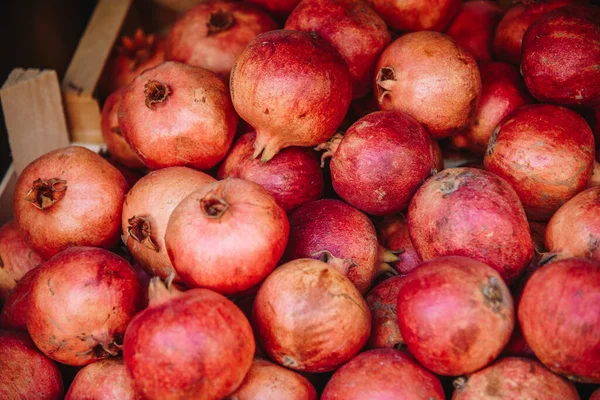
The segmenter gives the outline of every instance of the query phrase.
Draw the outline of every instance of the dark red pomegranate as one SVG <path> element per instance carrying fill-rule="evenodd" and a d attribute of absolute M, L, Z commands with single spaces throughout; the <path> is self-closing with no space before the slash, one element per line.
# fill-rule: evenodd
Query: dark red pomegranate
<path fill-rule="evenodd" d="M 238 58 L 232 70 L 230 85 L 232 101 L 239 116 L 250 124 L 256 131 L 253 156 L 257 157 L 262 154 L 261 161 L 267 162 L 283 148 L 293 146 L 314 146 L 329 139 L 341 123 L 349 107 L 352 96 L 350 73 L 343 59 L 332 45 L 314 33 L 285 30 L 277 30 L 261 34 L 252 40 Z"/>
<path fill-rule="evenodd" d="M 385 23 L 381 18 L 364 0 L 302 0 L 288 18 L 285 25 L 285 29 L 315 32 L 333 45 L 339 52 L 347 63 L 353 84 L 352 89 L 353 98 L 359 98 L 364 96 L 371 90 L 372 78 L 377 59 L 390 40 L 390 34 Z"/>
<path fill-rule="evenodd" d="M 327 150 L 323 157 L 331 157 L 330 168 L 333 187 L 337 194 L 352 205 L 369 214 L 376 215 L 384 215 L 405 210 L 410 200 L 422 182 L 435 172 L 436 161 L 432 142 L 426 130 L 413 118 L 403 112 L 395 111 L 380 111 L 368 115 L 355 122 L 346 132 L 344 136 L 337 134 L 328 142 L 317 148 Z"/>
<path fill-rule="evenodd" d="M 398 294 L 397 314 L 401 334 L 408 349 L 423 366 L 437 374 L 453 376 L 473 372 L 487 365 L 498 356 L 507 343 L 514 327 L 514 312 L 513 301 L 508 288 L 500 276 L 495 270 L 483 263 L 466 257 L 452 256 L 438 258 L 426 262 L 405 277 Z"/>
<path fill-rule="evenodd" d="M 340 272 L 334 267 L 323 262 L 310 259 L 298 259 L 280 266 L 271 273 L 260 287 L 254 305 L 252 317 L 258 339 L 270 358 L 287 368 L 309 372 L 326 372 L 334 370 L 357 354 L 368 340 L 371 327 L 371 316 L 367 304 L 355 286 Z"/>
<path fill-rule="evenodd" d="M 489 366 L 465 377 L 459 377 L 454 381 L 455 391 L 451 400 L 480 400 L 484 393 L 492 398 L 505 399 L 545 399 L 568 400 L 579 400 L 580 398 L 574 385 L 549 371 L 540 363 L 534 360 L 512 357 L 501 359 Z"/>
<path fill-rule="evenodd" d="M 600 400 L 600 388 L 594 391 L 589 399 L 590 400 Z"/>
<path fill-rule="evenodd" d="M 187 166 L 202 170 L 210 169 L 224 158 L 234 138 L 238 118 L 231 104 L 225 83 L 215 74 L 204 69 L 175 62 L 165 62 L 140 74 L 125 91 L 119 109 L 119 124 L 122 134 L 143 163 L 150 169 L 157 169 L 173 166 Z"/>
<path fill-rule="evenodd" d="M 458 11 L 460 6 L 460 0 L 408 0 L 400 1 L 378 0 L 369 0 L 377 13 L 383 18 L 390 28 L 400 31 L 418 31 L 427 30 L 442 31 L 448 24 Z"/>
<path fill-rule="evenodd" d="M 253 146 L 256 136 L 255 132 L 251 131 L 244 134 L 236 140 L 229 153 L 221 165 L 217 173 L 218 179 L 233 178 L 247 179 L 260 185 L 268 191 L 276 201 L 286 212 L 290 212 L 307 202 L 319 199 L 323 196 L 324 186 L 323 173 L 319 165 L 317 154 L 309 148 L 289 147 L 282 150 L 271 160 L 266 164 L 252 157 L 254 150 Z"/>
<path fill-rule="evenodd" d="M 570 5 L 549 12 L 535 21 L 528 29 L 523 38 L 521 70 L 528 89 L 535 98 L 541 101 L 566 105 L 591 106 L 600 105 L 600 45 L 600 7 L 583 5 Z"/>
<path fill-rule="evenodd" d="M 594 158 L 594 141 L 593 134 L 583 118 L 575 112 L 563 107 L 541 104 L 520 106 L 505 117 L 495 130 L 490 140 L 484 159 L 485 169 L 505 179 L 517 192 L 529 219 L 540 221 L 547 221 L 561 205 L 585 188 L 591 176 Z"/>
<path fill-rule="evenodd" d="M 65 397 L 65 400 L 75 400 L 92 398 L 96 399 L 111 400 L 141 400 L 141 396 L 135 392 L 134 383 L 122 359 L 105 359 L 86 366 L 79 371 L 75 377 Z"/>
<path fill-rule="evenodd" d="M 233 65 L 237 57 L 246 46 L 249 41 L 259 34 L 276 29 L 277 25 L 270 16 L 259 8 L 245 2 L 215 0 L 211 0 L 201 3 L 187 11 L 172 27 L 167 38 L 166 59 L 204 68 L 215 73 L 223 78 L 228 79 Z"/>
<path fill-rule="evenodd" d="M 533 102 L 516 68 L 503 62 L 479 63 L 482 81 L 482 94 L 474 118 L 462 132 L 452 138 L 453 144 L 459 148 L 465 147 L 473 153 L 479 156 L 484 155 L 493 132 L 496 127 L 506 115 L 521 105 Z"/>
<path fill-rule="evenodd" d="M 232 178 L 205 185 L 185 198 L 172 212 L 166 231 L 165 240 L 168 253 L 175 269 L 186 285 L 190 287 L 206 287 L 224 294 L 235 294 L 249 289 L 261 282 L 275 267 L 283 254 L 288 240 L 289 224 L 285 212 L 267 191 L 257 184 L 246 180 Z"/>
<path fill-rule="evenodd" d="M 84 365 L 119 354 L 125 330 L 131 319 L 140 308 L 141 299 L 140 284 L 133 268 L 122 258 L 103 249 L 84 247 L 74 247 L 61 252 L 41 266 L 31 285 L 27 318 L 27 329 L 37 347 L 49 357 L 64 364 L 79 366 Z"/>
<path fill-rule="evenodd" d="M 398 293 L 404 281 L 402 276 L 396 276 L 383 281 L 372 289 L 365 297 L 367 303 L 372 314 L 371 332 L 369 340 L 367 344 L 367 348 L 391 348 L 400 349 L 404 348 L 404 343 L 398 325 L 398 319 L 396 309 L 398 298 Z"/>
<path fill-rule="evenodd" d="M 598 295 L 600 291 L 600 263 L 592 260 L 572 258 L 555 262 L 541 268 L 532 275 L 525 287 L 518 309 L 519 320 L 525 339 L 541 362 L 552 371 L 575 381 L 590 383 L 600 383 L 600 310 L 598 306 Z"/>
<path fill-rule="evenodd" d="M 25 332 L 7 331 L 0 330 L 0 368 L 2 372 L 0 376 L 0 399 L 33 399 L 56 400 L 62 399 L 63 393 L 63 381 L 57 365 L 38 351 Z"/>
<path fill-rule="evenodd" d="M 123 240 L 132 256 L 152 275 L 166 279 L 174 270 L 167 251 L 164 238 L 169 218 L 174 209 L 184 198 L 204 185 L 216 181 L 212 177 L 202 172 L 185 167 L 171 167 L 151 172 L 141 179 L 128 193 L 123 204 L 122 223 Z"/>
<path fill-rule="evenodd" d="M 486 171 L 472 168 L 451 168 L 438 173 L 425 182 L 417 192 L 412 200 L 407 214 L 408 226 L 412 242 L 422 258 L 426 260 L 441 256 L 454 255 L 466 256 L 486 263 L 499 272 L 502 277 L 507 283 L 511 283 L 522 273 L 533 257 L 533 246 L 531 236 L 523 208 L 514 190 L 502 179 Z"/>
<path fill-rule="evenodd" d="M 411 240 L 408 229 L 408 225 L 405 217 L 401 214 L 395 215 L 388 215 L 378 224 L 378 236 L 380 244 L 385 248 L 392 249 L 398 252 L 398 261 L 390 263 L 393 268 L 401 274 L 406 274 L 420 265 L 422 261 Z"/>
<path fill-rule="evenodd" d="M 281 399 L 292 400 L 317 400 L 317 395 L 315 389 L 311 383 L 303 376 L 271 362 L 261 359 L 255 359 L 243 382 L 234 393 L 227 397 L 227 400 Z"/>
<path fill-rule="evenodd" d="M 241 311 L 225 297 L 207 289 L 194 289 L 181 293 L 172 286 L 168 287 L 156 277 L 151 280 L 149 291 L 150 305 L 131 321 L 125 335 L 124 346 L 124 361 L 134 381 L 136 389 L 145 399 L 221 399 L 234 391 L 242 382 L 251 365 L 255 347 L 251 326 Z"/>
<path fill-rule="evenodd" d="M 122 174 L 99 155 L 85 148 L 77 146 L 71 146 L 47 153 L 29 164 L 20 175 L 15 189 L 13 203 L 15 219 L 27 244 L 45 258 L 49 258 L 68 247 L 77 246 L 113 247 L 119 240 L 121 212 L 122 205 L 128 186 Z"/>
<path fill-rule="evenodd" d="M 404 35 L 397 39 L 384 50 L 376 66 L 375 91 L 380 109 L 402 111 L 413 117 L 424 126 L 434 139 L 440 139 L 454 134 L 466 127 L 476 111 L 481 91 L 481 80 L 476 60 L 452 39 L 440 33 L 424 31 Z M 424 2 L 430 7 L 430 2 Z"/>
<path fill-rule="evenodd" d="M 255 4 L 266 10 L 271 14 L 281 18 L 287 17 L 298 4 L 301 0 L 247 0 L 247 2 Z"/>
<path fill-rule="evenodd" d="M 19 281 L 27 272 L 36 267 L 43 262 L 43 258 L 35 251 L 30 248 L 21 236 L 17 225 L 14 221 L 10 221 L 0 228 L 0 300 L 6 300 L 10 293 Z"/>
<path fill-rule="evenodd" d="M 364 352 L 360 354 L 336 371 L 327 385 L 321 398 L 323 400 L 343 399 L 348 400 L 376 399 L 429 400 L 441 400 L 445 399 L 443 388 L 437 377 L 422 367 L 408 354 L 391 349 L 378 349 Z"/>
<path fill-rule="evenodd" d="M 5 302 L 0 314 L 0 328 L 5 329 L 13 329 L 26 330 L 27 315 L 29 306 L 28 302 L 32 284 L 40 268 L 34 268 L 28 272 L 23 276 L 12 290 Z"/>

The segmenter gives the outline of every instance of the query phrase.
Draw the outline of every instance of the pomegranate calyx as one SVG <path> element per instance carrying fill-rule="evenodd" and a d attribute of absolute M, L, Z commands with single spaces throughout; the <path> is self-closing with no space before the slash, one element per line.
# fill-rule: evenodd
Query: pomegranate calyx
<path fill-rule="evenodd" d="M 171 272 L 164 282 L 162 281 L 160 277 L 155 277 L 151 278 L 148 288 L 148 292 L 149 306 L 155 306 L 163 303 L 174 297 L 181 295 L 183 292 L 177 289 L 176 285 L 172 284 L 173 280 L 175 277 L 175 273 Z"/>
<path fill-rule="evenodd" d="M 464 376 L 459 376 L 461 377 L 457 377 L 452 383 L 454 388 L 458 391 L 462 390 L 465 386 L 467 382 L 467 378 Z"/>
<path fill-rule="evenodd" d="M 218 219 L 222 217 L 229 207 L 229 205 L 222 196 L 214 191 L 211 191 L 205 195 L 205 196 L 200 202 L 201 209 L 205 217 L 213 219 Z"/>
<path fill-rule="evenodd" d="M 379 277 L 383 275 L 387 275 L 389 277 L 398 276 L 399 274 L 397 270 L 392 267 L 389 263 L 383 262 L 379 264 L 379 266 L 376 273 L 376 277 Z"/>
<path fill-rule="evenodd" d="M 140 217 L 135 215 L 127 220 L 129 225 L 127 229 L 128 235 L 138 242 L 142 244 L 146 247 L 157 252 L 159 251 L 159 249 L 152 239 L 151 234 L 151 225 L 150 221 L 146 218 Z"/>
<path fill-rule="evenodd" d="M 347 276 L 350 270 L 358 266 L 352 259 L 344 259 L 335 257 L 332 253 L 327 250 L 324 250 L 315 252 L 310 256 L 315 257 L 319 257 L 319 260 L 326 263 L 334 268 L 344 275 Z"/>
<path fill-rule="evenodd" d="M 383 67 L 378 71 L 376 79 L 377 99 L 379 104 L 383 103 L 385 96 L 391 91 L 395 81 L 396 81 L 396 77 L 393 68 L 389 67 Z"/>
<path fill-rule="evenodd" d="M 33 182 L 32 190 L 31 188 L 24 199 L 32 203 L 37 208 L 43 210 L 48 208 L 63 198 L 67 189 L 67 181 L 56 178 L 52 178 L 46 181 L 39 178 Z"/>
<path fill-rule="evenodd" d="M 329 141 L 320 144 L 313 149 L 316 151 L 324 151 L 321 157 L 321 168 L 325 167 L 325 160 L 333 156 L 337 150 L 340 144 L 344 137 L 341 133 L 335 133 Z"/>
<path fill-rule="evenodd" d="M 503 310 L 504 306 L 504 299 L 500 285 L 499 280 L 493 276 L 489 277 L 488 284 L 483 287 L 482 291 L 486 302 L 492 309 L 495 313 L 499 313 Z"/>
<path fill-rule="evenodd" d="M 154 52 L 157 41 L 155 35 L 145 35 L 142 29 L 138 28 L 132 37 L 126 36 L 121 37 L 121 43 L 116 52 L 130 60 L 128 67 L 130 71 L 137 69 L 140 65 L 148 60 Z"/>
<path fill-rule="evenodd" d="M 404 249 L 392 250 L 385 249 L 383 246 L 379 246 L 379 248 L 380 260 L 385 263 L 389 263 L 396 262 L 400 260 L 400 257 L 397 256 L 401 254 L 405 251 Z"/>
<path fill-rule="evenodd" d="M 158 104 L 164 103 L 168 98 L 171 92 L 170 88 L 165 84 L 161 82 L 154 80 L 150 80 L 144 85 L 145 104 L 150 110 L 154 110 Z"/>
<path fill-rule="evenodd" d="M 207 23 L 208 33 L 207 31 L 207 36 L 211 36 L 223 31 L 230 29 L 233 25 L 235 21 L 232 13 L 222 10 L 218 10 L 210 15 L 209 20 Z"/>
<path fill-rule="evenodd" d="M 557 261 L 556 258 L 558 257 L 558 253 L 554 252 L 549 252 L 545 253 L 540 253 L 541 255 L 540 261 L 538 262 L 538 266 L 542 266 L 551 262 L 552 261 Z"/>

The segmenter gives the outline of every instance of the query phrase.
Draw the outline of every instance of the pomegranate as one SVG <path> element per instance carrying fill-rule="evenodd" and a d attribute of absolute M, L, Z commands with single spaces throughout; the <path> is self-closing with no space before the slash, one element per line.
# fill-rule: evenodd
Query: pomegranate
<path fill-rule="evenodd" d="M 427 31 L 404 34 L 384 50 L 376 66 L 375 89 L 379 107 L 383 110 L 400 110 L 413 117 L 424 126 L 434 139 L 440 139 L 454 134 L 466 127 L 476 111 L 481 89 L 481 80 L 476 60 L 452 39 L 440 33 Z"/>
<path fill-rule="evenodd" d="M 26 273 L 19 281 L 8 296 L 0 314 L 0 328 L 7 329 L 15 329 L 26 330 L 27 313 L 29 305 L 28 301 L 31 288 L 31 286 L 40 268 L 34 268 Z"/>
<path fill-rule="evenodd" d="M 43 258 L 36 252 L 30 248 L 21 236 L 17 225 L 14 221 L 10 221 L 0 228 L 0 300 L 7 298 L 11 291 L 22 277 L 30 270 L 34 268 L 43 262 Z"/>
<path fill-rule="evenodd" d="M 600 48 L 597 44 L 600 40 L 600 6 L 569 5 L 549 12 L 535 21 L 528 29 L 523 38 L 521 70 L 528 89 L 535 98 L 543 102 L 549 102 L 567 105 L 590 106 L 600 105 Z"/>
<path fill-rule="evenodd" d="M 590 400 L 600 400 L 600 388 L 594 391 L 589 399 Z"/>
<path fill-rule="evenodd" d="M 224 294 L 233 294 L 245 291 L 260 283 L 275 267 L 285 250 L 289 232 L 289 224 L 285 212 L 267 191 L 257 184 L 241 179 L 232 178 L 205 185 L 182 200 L 172 213 L 167 226 L 165 240 L 168 253 L 175 268 L 185 284 L 191 287 L 206 287 Z"/>
<path fill-rule="evenodd" d="M 298 4 L 301 0 L 247 0 L 247 2 L 257 5 L 266 10 L 271 14 L 281 18 L 287 17 L 293 10 Z"/>
<path fill-rule="evenodd" d="M 122 100 L 118 113 L 118 120 L 121 131 L 126 140 L 144 164 L 151 169 L 157 169 L 173 166 L 187 166 L 203 170 L 210 169 L 224 158 L 234 138 L 238 119 L 230 101 L 225 83 L 213 73 L 204 69 L 175 62 L 165 62 L 142 73 L 131 83 L 123 94 Z"/>
<path fill-rule="evenodd" d="M 216 181 L 212 177 L 202 172 L 185 167 L 171 167 L 152 172 L 141 179 L 128 193 L 123 204 L 122 225 L 123 239 L 133 257 L 152 275 L 166 279 L 174 270 L 167 251 L 164 238 L 169 218 L 177 205 L 187 196 L 204 185 Z"/>
<path fill-rule="evenodd" d="M 54 362 L 47 358 L 37 350 L 25 332 L 7 331 L 0 330 L 0 368 L 2 372 L 0 376 L 0 399 L 37 399 L 58 400 L 63 398 L 63 382 L 58 368 Z"/>
<path fill-rule="evenodd" d="M 423 366 L 436 374 L 454 376 L 473 372 L 485 366 L 498 356 L 507 343 L 514 327 L 514 312 L 513 301 L 507 286 L 496 271 L 484 263 L 464 257 L 450 256 L 427 261 L 405 277 L 398 293 L 397 315 L 401 334 L 409 350 Z"/>
<path fill-rule="evenodd" d="M 156 277 L 151 280 L 149 291 L 150 305 L 132 320 L 126 332 L 124 342 L 124 359 L 138 392 L 146 399 L 217 399 L 225 397 L 239 387 L 251 365 L 255 347 L 251 326 L 240 310 L 230 301 L 221 295 L 206 289 L 194 289 L 181 293 L 171 285 L 167 286 Z"/>
<path fill-rule="evenodd" d="M 16 223 L 28 244 L 44 258 L 49 258 L 68 247 L 77 246 L 93 246 L 107 248 L 113 247 L 119 240 L 121 209 L 128 186 L 122 174 L 100 156 L 85 148 L 77 146 L 71 146 L 50 152 L 33 161 L 22 171 L 15 188 L 13 204 Z"/>
<path fill-rule="evenodd" d="M 404 281 L 402 276 L 396 276 L 383 281 L 372 289 L 365 297 L 367 303 L 372 314 L 371 332 L 369 340 L 367 344 L 367 348 L 388 348 L 403 349 L 404 343 L 398 325 L 398 319 L 396 309 L 399 290 Z"/>
<path fill-rule="evenodd" d="M 445 399 L 443 388 L 437 377 L 422 367 L 408 354 L 391 349 L 378 349 L 364 352 L 354 358 L 349 362 L 336 371 L 323 392 L 322 400 L 344 399 L 349 400 L 375 399 L 430 400 L 441 400 Z"/>
<path fill-rule="evenodd" d="M 600 383 L 600 310 L 597 305 L 600 291 L 600 263 L 592 260 L 573 258 L 554 262 L 541 268 L 532 275 L 525 287 L 518 309 L 519 320 L 525 339 L 541 362 L 554 372 L 565 376 L 572 380 L 590 383 Z"/>
<path fill-rule="evenodd" d="M 368 340 L 371 326 L 371 316 L 367 304 L 355 286 L 335 267 L 320 261 L 309 259 L 298 259 L 282 265 L 269 275 L 258 291 L 254 305 L 252 317 L 258 338 L 269 357 L 285 367 L 301 371 L 314 372 L 327 372 L 335 369 L 358 353 Z"/>
<path fill-rule="evenodd" d="M 86 366 L 77 373 L 65 397 L 65 400 L 74 400 L 92 398 L 108 400 L 137 400 L 142 398 L 134 391 L 134 383 L 122 359 L 105 359 Z"/>
<path fill-rule="evenodd" d="M 502 179 L 486 171 L 472 168 L 453 168 L 442 171 L 425 182 L 417 192 L 411 202 L 407 216 L 409 232 L 412 242 L 423 260 L 428 260 L 436 257 L 452 255 L 466 256 L 486 263 L 496 270 L 507 283 L 511 283 L 522 273 L 533 257 L 533 244 L 524 211 L 514 190 Z"/>
<path fill-rule="evenodd" d="M 370 4 L 374 7 L 375 11 L 383 18 L 390 28 L 400 31 L 420 31 L 427 30 L 442 31 L 457 13 L 460 7 L 460 0 L 405 0 L 401 1 L 379 0 L 369 0 Z"/>
<path fill-rule="evenodd" d="M 517 70 L 509 64 L 501 62 L 480 63 L 480 70 L 482 81 L 482 92 L 478 107 L 474 118 L 460 134 L 452 138 L 453 144 L 459 148 L 465 147 L 474 154 L 483 157 L 493 132 L 498 123 L 509 113 L 521 105 L 533 102 Z"/>
<path fill-rule="evenodd" d="M 526 342 L 521 329 L 517 321 L 515 321 L 515 327 L 507 345 L 503 350 L 502 353 L 503 356 L 509 356 L 529 358 L 535 359 L 536 358 L 534 353 L 530 346 Z"/>
<path fill-rule="evenodd" d="M 144 165 L 137 156 L 123 137 L 118 122 L 118 110 L 121 102 L 124 89 L 120 89 L 109 96 L 106 100 L 103 107 L 101 117 L 101 130 L 103 139 L 112 158 L 119 163 L 128 168 L 142 168 Z"/>
<path fill-rule="evenodd" d="M 411 240 L 409 234 L 407 221 L 402 214 L 396 215 L 388 215 L 378 224 L 378 235 L 380 244 L 386 248 L 402 251 L 398 255 L 399 260 L 391 264 L 394 269 L 401 274 L 406 274 L 420 265 L 422 261 Z"/>
<path fill-rule="evenodd" d="M 474 56 L 477 61 L 490 61 L 492 58 L 492 46 L 496 27 L 504 15 L 504 11 L 495 1 L 487 0 L 475 0 L 462 3 L 457 14 L 445 31 L 446 34 L 456 40 L 457 43 Z"/>
<path fill-rule="evenodd" d="M 459 377 L 454 383 L 456 389 L 453 395 L 452 400 L 476 400 L 481 399 L 483 393 L 491 397 L 505 399 L 530 399 L 579 400 L 580 398 L 573 384 L 552 373 L 541 364 L 534 360 L 512 357 L 508 357 L 500 360 L 489 366 L 466 377 Z"/>
<path fill-rule="evenodd" d="M 129 322 L 140 306 L 141 301 L 140 284 L 132 267 L 122 258 L 103 249 L 84 247 L 74 247 L 61 252 L 42 265 L 31 283 L 27 316 L 27 329 L 37 347 L 49 357 L 64 364 L 80 366 L 119 354 L 121 348 L 123 335 Z"/>
<path fill-rule="evenodd" d="M 592 132 L 580 115 L 563 107 L 541 104 L 521 106 L 507 115 L 496 128 L 490 140 L 484 160 L 485 169 L 505 179 L 517 192 L 529 219 L 540 221 L 547 221 L 561 205 L 585 188 L 591 176 L 594 158 L 594 140 Z"/>
<path fill-rule="evenodd" d="M 349 203 L 363 211 L 373 215 L 383 215 L 401 211 L 407 207 L 410 200 L 422 182 L 435 172 L 436 159 L 431 140 L 426 130 L 413 118 L 399 111 L 380 111 L 368 115 L 360 119 L 351 126 L 343 137 L 338 133 L 328 142 L 317 148 L 327 150 L 323 157 L 332 157 L 330 165 L 332 184 L 337 194 Z"/>
<path fill-rule="evenodd" d="M 129 187 L 131 187 L 148 172 L 144 169 L 133 169 L 126 167 L 113 158 L 108 152 L 101 150 L 99 153 L 102 157 L 117 169 L 122 174 L 126 181 Z"/>
<path fill-rule="evenodd" d="M 587 188 L 596 187 L 596 186 L 600 186 L 600 163 L 599 163 L 595 160 L 594 160 L 592 173 L 589 182 L 588 180 Z"/>
<path fill-rule="evenodd" d="M 498 59 L 512 64 L 519 65 L 521 60 L 521 50 L 523 37 L 528 27 L 542 15 L 554 9 L 577 2 L 579 0 L 521 0 L 508 10 L 498 25 L 495 32 L 493 46 L 494 54 Z"/>
<path fill-rule="evenodd" d="M 315 152 L 308 148 L 290 147 L 282 150 L 269 163 L 263 163 L 252 157 L 254 151 L 253 146 L 256 136 L 255 132 L 251 131 L 244 134 L 237 139 L 228 155 L 220 166 L 217 175 L 218 179 L 233 178 L 247 179 L 260 185 L 268 191 L 276 201 L 286 212 L 290 212 L 307 202 L 319 199 L 323 196 L 324 186 L 323 173 L 319 166 L 319 162 Z"/>
<path fill-rule="evenodd" d="M 240 387 L 226 399 L 229 400 L 281 399 L 292 400 L 317 400 L 317 395 L 315 389 L 311 383 L 305 378 L 297 373 L 293 372 L 268 361 L 261 359 L 255 359 L 252 363 L 252 365 Z"/>
<path fill-rule="evenodd" d="M 223 78 L 228 79 L 233 65 L 237 57 L 246 46 L 249 41 L 259 34 L 276 29 L 277 25 L 268 14 L 255 6 L 244 2 L 215 0 L 211 0 L 201 3 L 187 11 L 172 27 L 167 38 L 166 59 L 204 68 L 215 73 Z"/>
<path fill-rule="evenodd" d="M 376 62 L 378 57 L 390 41 L 390 34 L 385 23 L 381 18 L 365 1 L 349 0 L 302 0 L 288 18 L 285 25 L 285 29 L 315 32 L 333 45 L 340 53 L 348 65 L 352 81 L 352 90 L 353 98 L 359 98 L 364 96 L 371 90 L 371 82 Z"/>
<path fill-rule="evenodd" d="M 283 148 L 293 146 L 314 146 L 329 139 L 341 123 L 349 107 L 352 96 L 351 79 L 346 63 L 333 46 L 313 32 L 304 32 L 285 30 L 276 30 L 259 35 L 252 40 L 237 59 L 232 70 L 230 87 L 233 104 L 239 116 L 248 122 L 256 131 L 253 157 L 261 156 L 263 162 L 268 161 Z"/>

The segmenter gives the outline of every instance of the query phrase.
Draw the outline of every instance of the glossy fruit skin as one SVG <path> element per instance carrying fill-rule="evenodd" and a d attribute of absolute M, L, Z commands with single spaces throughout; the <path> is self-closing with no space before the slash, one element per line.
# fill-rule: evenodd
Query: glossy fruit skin
<path fill-rule="evenodd" d="M 205 171 L 213 167 L 224 158 L 233 141 L 238 120 L 227 92 L 226 84 L 215 74 L 202 68 L 169 61 L 147 70 L 137 77 L 125 90 L 118 113 L 119 126 L 124 137 L 145 166 L 152 170 L 174 166 L 186 166 Z M 156 100 L 149 98 L 160 95 Z"/>
<path fill-rule="evenodd" d="M 258 291 L 254 305 L 252 319 L 259 341 L 271 359 L 284 366 L 295 370 L 309 372 L 327 372 L 335 369 L 358 353 L 368 340 L 371 327 L 371 316 L 367 304 L 353 284 L 340 272 L 328 264 L 313 259 L 298 259 L 282 265 L 269 275 Z"/>
<path fill-rule="evenodd" d="M 457 388 L 452 396 L 452 400 L 481 400 L 486 399 L 490 396 L 503 399 L 515 399 L 530 400 L 543 398 L 549 400 L 579 400 L 580 398 L 574 385 L 566 380 L 554 374 L 537 361 L 528 359 L 513 357 L 499 359 L 493 364 L 483 369 L 456 381 Z"/>
<path fill-rule="evenodd" d="M 384 50 L 377 63 L 374 87 L 380 109 L 403 111 L 421 123 L 435 140 L 453 135 L 465 128 L 475 113 L 481 91 L 481 80 L 476 60 L 452 39 L 440 33 L 427 31 L 405 34 L 394 41 Z"/>
<path fill-rule="evenodd" d="M 423 366 L 435 373 L 442 375 L 455 376 L 475 371 L 487 365 L 497 357 L 507 343 L 514 327 L 514 310 L 512 297 L 505 283 L 497 272 L 485 264 L 469 258 L 457 256 L 448 256 L 428 261 L 406 276 L 398 294 L 397 312 L 400 331 L 408 349 Z"/>
<path fill-rule="evenodd" d="M 44 258 L 48 259 L 63 250 L 73 246 L 89 246 L 110 248 L 117 244 L 120 236 L 120 220 L 122 203 L 129 187 L 122 174 L 99 155 L 83 147 L 71 146 L 47 153 L 29 164 L 20 174 L 15 190 L 13 204 L 15 219 L 26 242 Z M 65 195 L 48 208 L 40 209 L 25 199 L 37 179 L 49 180 L 54 178 L 66 181 Z"/>
<path fill-rule="evenodd" d="M 34 268 L 26 273 L 19 281 L 8 296 L 0 313 L 0 328 L 5 329 L 14 329 L 26 331 L 27 314 L 29 307 L 28 299 L 32 284 L 40 268 Z"/>
<path fill-rule="evenodd" d="M 422 263 L 422 259 L 413 244 L 410 238 L 407 221 L 404 215 L 399 214 L 386 216 L 377 227 L 378 236 L 380 244 L 385 248 L 394 251 L 404 250 L 398 256 L 399 260 L 390 264 L 399 274 L 406 274 L 416 268 Z"/>
<path fill-rule="evenodd" d="M 0 399 L 35 399 L 60 400 L 63 395 L 63 381 L 59 370 L 56 364 L 38 351 L 25 332 L 0 330 L 0 367 L 2 371 L 0 375 Z"/>
<path fill-rule="evenodd" d="M 500 122 L 490 140 L 484 159 L 485 169 L 505 179 L 517 192 L 529 219 L 536 221 L 546 221 L 568 200 L 586 188 L 592 172 L 594 157 L 594 141 L 593 134 L 583 118 L 574 111 L 562 107 L 544 104 L 533 104 L 519 107 L 509 114 Z"/>
<path fill-rule="evenodd" d="M 397 30 L 403 32 L 421 31 L 425 30 L 442 31 L 456 14 L 460 7 L 460 0 L 436 0 L 432 1 L 422 0 L 397 0 L 393 1 L 385 0 L 368 0 L 378 14 L 382 17 L 391 29 Z"/>
<path fill-rule="evenodd" d="M 178 19 L 170 30 L 167 39 L 166 56 L 167 60 L 181 62 L 186 64 L 204 68 L 215 73 L 223 78 L 228 79 L 232 67 L 237 57 L 242 51 L 250 40 L 259 34 L 276 29 L 277 25 L 269 15 L 258 7 L 242 2 L 210 0 L 199 4 L 186 12 L 182 17 Z"/>
<path fill-rule="evenodd" d="M 96 398 L 106 400 L 141 400 L 141 396 L 135 393 L 134 383 L 122 359 L 105 359 L 86 366 L 79 371 L 75 377 L 65 397 L 65 400 L 75 400 L 91 398 Z"/>
<path fill-rule="evenodd" d="M 412 199 L 407 216 L 409 232 L 413 244 L 424 261 L 441 256 L 455 255 L 466 256 L 486 263 L 499 272 L 505 281 L 510 284 L 523 272 L 533 257 L 533 243 L 523 208 L 515 192 L 506 181 L 486 171 L 472 168 L 450 168 L 438 173 L 425 182 Z"/>
<path fill-rule="evenodd" d="M 364 352 L 360 354 L 336 371 L 323 392 L 322 400 L 331 400 L 388 399 L 419 400 L 423 399 L 434 400 L 440 400 L 445 399 L 444 392 L 440 382 L 437 377 L 418 364 L 411 356 L 406 353 L 391 349 L 378 349 Z"/>
<path fill-rule="evenodd" d="M 316 152 L 309 148 L 289 147 L 282 150 L 272 159 L 266 163 L 252 157 L 254 150 L 253 146 L 256 136 L 255 132 L 251 131 L 243 134 L 234 143 L 229 153 L 220 166 L 217 175 L 218 179 L 235 178 L 245 179 L 259 184 L 271 194 L 280 206 L 288 213 L 296 209 L 304 203 L 316 200 L 323 196 L 324 186 L 323 172 L 320 166 Z"/>
<path fill-rule="evenodd" d="M 403 276 L 394 276 L 382 282 L 369 291 L 365 298 L 372 315 L 371 332 L 367 347 L 371 349 L 378 348 L 390 348 L 401 349 L 404 345 L 398 324 L 398 320 L 396 308 L 397 304 L 399 290 L 403 283 Z"/>
<path fill-rule="evenodd" d="M 535 272 L 526 285 L 518 309 L 518 317 L 525 339 L 541 362 L 552 371 L 575 381 L 600 384 L 600 312 L 597 306 L 597 299 L 600 288 L 600 263 L 592 260 L 572 258 L 554 262 L 544 266 Z"/>
<path fill-rule="evenodd" d="M 288 18 L 285 25 L 285 29 L 308 31 L 314 31 L 333 45 L 340 53 L 348 65 L 353 85 L 352 90 L 353 98 L 359 98 L 365 96 L 371 89 L 371 82 L 378 57 L 390 41 L 390 34 L 385 23 L 381 18 L 365 1 L 347 0 L 303 0 L 294 10 Z"/>

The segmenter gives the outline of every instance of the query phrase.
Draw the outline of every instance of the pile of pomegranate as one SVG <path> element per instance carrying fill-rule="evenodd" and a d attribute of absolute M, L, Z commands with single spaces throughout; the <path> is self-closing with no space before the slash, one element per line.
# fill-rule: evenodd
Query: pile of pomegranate
<path fill-rule="evenodd" d="M 165 36 L 137 32 L 121 39 L 100 80 L 106 93 L 101 126 L 107 150 L 101 155 L 78 145 L 57 149 L 31 162 L 20 174 L 14 194 L 14 220 L 0 228 L 0 399 L 54 399 L 405 400 L 469 399 L 542 400 L 600 399 L 600 166 L 595 159 L 600 137 L 600 7 L 576 0 L 521 0 L 507 10 L 492 0 L 251 0 L 207 0 L 184 13 Z"/>

